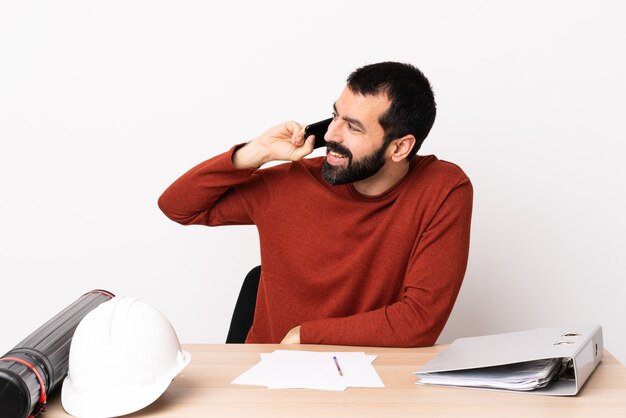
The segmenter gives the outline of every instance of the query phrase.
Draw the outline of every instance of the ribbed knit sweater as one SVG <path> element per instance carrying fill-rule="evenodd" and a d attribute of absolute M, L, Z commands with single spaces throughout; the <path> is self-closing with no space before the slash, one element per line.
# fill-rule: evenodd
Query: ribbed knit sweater
<path fill-rule="evenodd" d="M 469 179 L 459 167 L 431 156 L 417 156 L 412 160 L 407 175 L 389 190 L 378 196 L 366 196 L 358 193 L 352 184 L 331 186 L 321 176 L 322 157 L 312 158 L 263 169 L 235 169 L 232 163 L 233 147 L 230 151 L 210 159 L 191 169 L 172 184 L 159 199 L 159 207 L 171 219 L 182 224 L 220 225 L 256 224 L 259 234 L 262 270 L 253 325 L 247 337 L 247 343 L 279 343 L 291 328 L 301 324 L 300 337 L 301 343 L 404 347 L 433 345 L 442 331 L 457 297 L 467 265 L 473 192 Z"/>

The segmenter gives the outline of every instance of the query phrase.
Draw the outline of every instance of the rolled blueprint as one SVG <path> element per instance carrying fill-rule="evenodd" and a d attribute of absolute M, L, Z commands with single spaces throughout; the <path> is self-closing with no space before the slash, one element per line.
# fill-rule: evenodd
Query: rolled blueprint
<path fill-rule="evenodd" d="M 45 405 L 48 394 L 54 390 L 63 380 L 68 372 L 69 353 L 72 337 L 77 326 L 84 316 L 96 307 L 114 297 L 112 293 L 102 290 L 94 290 L 83 295 L 24 339 L 11 350 L 0 358 L 0 418 L 25 418 L 38 415 Z"/>

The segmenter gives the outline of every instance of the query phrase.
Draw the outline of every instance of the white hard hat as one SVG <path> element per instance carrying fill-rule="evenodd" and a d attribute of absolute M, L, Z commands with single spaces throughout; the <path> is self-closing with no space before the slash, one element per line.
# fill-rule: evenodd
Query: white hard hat
<path fill-rule="evenodd" d="M 190 354 L 182 350 L 174 329 L 166 317 L 153 307 L 139 300 L 123 297 L 114 297 L 88 313 L 79 324 L 74 334 L 69 353 L 69 372 L 62 386 L 62 406 L 69 414 L 84 418 L 114 417 L 131 413 L 146 407 L 163 394 L 171 382 L 190 362 Z"/>

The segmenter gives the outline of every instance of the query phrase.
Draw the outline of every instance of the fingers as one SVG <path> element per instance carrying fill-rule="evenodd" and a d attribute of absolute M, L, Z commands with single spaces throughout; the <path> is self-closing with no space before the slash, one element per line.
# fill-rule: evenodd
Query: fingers
<path fill-rule="evenodd" d="M 292 121 L 288 122 L 292 131 L 291 141 L 294 145 L 298 146 L 302 146 L 304 142 L 305 138 L 304 137 L 305 130 L 305 126 Z"/>
<path fill-rule="evenodd" d="M 299 325 L 288 332 L 281 342 L 281 344 L 299 344 L 301 343 L 300 336 L 300 332 L 301 326 Z"/>
<path fill-rule="evenodd" d="M 310 135 L 306 140 L 303 140 L 302 144 L 297 146 L 293 151 L 290 157 L 290 160 L 297 161 L 312 153 L 314 149 L 315 138 L 314 135 Z"/>
<path fill-rule="evenodd" d="M 312 136 L 305 140 L 304 136 L 305 130 L 305 126 L 293 121 L 288 121 L 269 129 L 263 136 L 261 141 L 270 152 L 270 160 L 287 160 L 296 161 L 301 159 L 308 155 L 313 151 L 314 145 L 314 137 Z"/>
<path fill-rule="evenodd" d="M 296 161 L 301 159 L 308 155 L 313 151 L 315 140 L 314 136 L 312 135 L 305 139 L 304 135 L 305 133 L 305 126 L 293 121 L 290 121 L 285 124 L 292 133 L 291 138 L 291 142 L 294 146 L 289 159 L 293 161 Z"/>

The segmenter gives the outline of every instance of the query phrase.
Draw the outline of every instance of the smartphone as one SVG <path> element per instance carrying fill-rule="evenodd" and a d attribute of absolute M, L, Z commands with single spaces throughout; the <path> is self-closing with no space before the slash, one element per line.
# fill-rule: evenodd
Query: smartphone
<path fill-rule="evenodd" d="M 311 135 L 315 135 L 315 142 L 314 149 L 326 146 L 324 136 L 327 131 L 329 126 L 333 119 L 329 118 L 309 125 L 305 127 L 305 131 L 304 135 L 305 139 Z"/>

